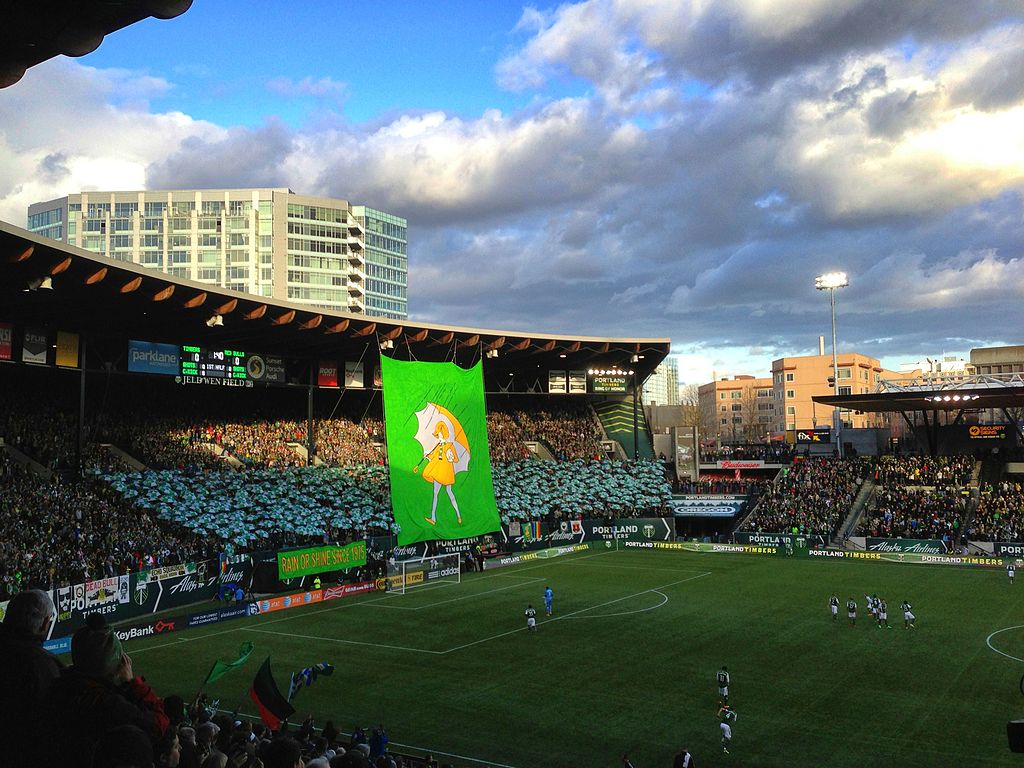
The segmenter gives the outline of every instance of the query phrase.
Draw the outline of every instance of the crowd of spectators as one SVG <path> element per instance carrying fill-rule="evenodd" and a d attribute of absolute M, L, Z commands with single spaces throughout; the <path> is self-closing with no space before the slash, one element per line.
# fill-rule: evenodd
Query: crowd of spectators
<path fill-rule="evenodd" d="M 606 460 L 576 460 L 564 462 L 550 462 L 527 460 L 497 465 L 492 470 L 496 499 L 503 522 L 538 520 L 553 522 L 560 520 L 605 517 L 633 517 L 656 516 L 667 514 L 672 492 L 662 465 L 655 461 L 644 461 L 628 464 Z"/>
<path fill-rule="evenodd" d="M 1018 479 L 1006 479 L 994 485 L 987 485 L 981 488 L 978 505 L 974 516 L 972 538 L 991 541 L 1024 541 L 1024 482 Z"/>
<path fill-rule="evenodd" d="M 514 416 L 522 429 L 525 439 L 537 441 L 545 445 L 557 461 L 568 461 L 578 459 L 599 459 L 603 456 L 601 444 L 602 431 L 593 410 L 587 405 L 573 406 L 567 404 L 557 411 L 545 409 L 522 409 L 515 411 Z"/>
<path fill-rule="evenodd" d="M 929 457 L 908 455 L 904 456 L 894 456 L 888 455 L 880 457 L 876 465 L 874 476 L 875 484 L 887 486 L 921 486 L 941 488 L 963 487 L 969 484 L 974 468 L 974 459 L 965 455 Z"/>
<path fill-rule="evenodd" d="M 699 450 L 700 463 L 713 463 L 724 460 L 759 460 L 768 463 L 791 463 L 794 454 L 793 447 L 784 443 L 774 442 L 770 444 L 739 445 L 737 446 L 723 445 L 719 447 L 709 446 L 701 446 Z"/>
<path fill-rule="evenodd" d="M 135 505 L 200 536 L 213 536 L 240 548 L 266 548 L 321 541 L 339 541 L 355 535 L 389 534 L 393 529 L 386 468 L 381 465 L 354 466 L 339 468 L 315 467 L 291 467 L 279 469 L 252 469 L 246 472 L 225 472 L 200 476 L 172 470 L 110 474 L 103 478 L 126 503 Z"/>
<path fill-rule="evenodd" d="M 530 454 L 525 444 L 526 438 L 523 430 L 511 414 L 500 412 L 490 412 L 486 416 L 490 454 L 493 462 L 509 462 L 529 458 Z"/>
<path fill-rule="evenodd" d="M 960 526 L 970 500 L 969 493 L 955 489 L 915 490 L 899 485 L 879 487 L 872 510 L 866 511 L 858 527 L 861 535 L 884 538 L 936 539 L 954 543 L 959 540 Z"/>
<path fill-rule="evenodd" d="M 94 613 L 72 638 L 70 667 L 41 647 L 55 613 L 53 603 L 45 592 L 30 589 L 12 599 L 0 628 L 0 670 L 5 684 L 0 687 L 0 740 L 3 744 L 3 765 L 18 768 L 41 765 L 82 766 L 86 768 L 176 768 L 294 768 L 303 764 L 308 768 L 439 768 L 431 758 L 412 758 L 390 753 L 387 732 L 381 727 L 344 734 L 329 720 L 318 730 L 310 717 L 296 729 L 285 723 L 274 732 L 261 722 L 226 714 L 204 696 L 195 697 L 189 705 L 180 694 L 162 696 L 149 685 L 102 616 Z"/>
<path fill-rule="evenodd" d="M 858 533 L 869 537 L 937 539 L 955 543 L 961 538 L 961 528 L 970 502 L 969 485 L 974 468 L 974 461 L 969 455 L 953 456 L 883 456 L 876 462 L 874 478 L 878 488 L 871 508 L 865 512 L 858 526 Z"/>
<path fill-rule="evenodd" d="M 713 494 L 746 495 L 762 492 L 770 483 L 770 479 L 754 478 L 736 478 L 732 476 L 718 476 L 702 473 L 698 481 L 686 480 L 679 483 L 678 492 L 684 494 Z"/>
<path fill-rule="evenodd" d="M 44 466 L 57 471 L 73 468 L 76 456 L 76 446 L 73 438 L 77 433 L 76 420 L 53 408 L 27 402 L 18 393 L 5 393 L 0 413 L 0 435 L 4 441 Z"/>
<path fill-rule="evenodd" d="M 216 542 L 158 522 L 154 516 L 120 499 L 95 482 L 62 482 L 59 477 L 46 481 L 28 472 L 4 457 L 0 457 L 0 599 L 29 587 L 49 588 L 74 584 L 151 567 L 193 560 L 199 555 L 211 556 L 216 550 Z"/>
<path fill-rule="evenodd" d="M 754 532 L 791 533 L 809 535 L 831 536 L 845 518 L 858 491 L 868 465 L 860 459 L 832 459 L 820 458 L 805 460 L 794 464 L 790 471 L 766 487 L 743 529 Z"/>

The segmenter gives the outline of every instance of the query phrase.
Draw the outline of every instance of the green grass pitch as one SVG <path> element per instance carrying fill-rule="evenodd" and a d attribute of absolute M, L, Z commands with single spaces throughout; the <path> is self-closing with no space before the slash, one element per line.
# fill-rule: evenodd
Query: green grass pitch
<path fill-rule="evenodd" d="M 297 720 L 314 713 L 319 725 L 332 718 L 342 730 L 384 723 L 393 742 L 469 759 L 447 758 L 457 765 L 487 764 L 523 768 L 617 765 L 627 751 L 639 768 L 668 766 L 676 749 L 687 745 L 702 766 L 1020 765 L 1006 747 L 1005 721 L 1024 716 L 1024 698 L 1018 688 L 1024 657 L 1023 583 L 1011 585 L 1002 570 L 689 553 L 609 550 L 530 562 L 520 566 L 465 576 L 462 583 L 429 585 L 402 595 L 372 594 L 126 643 L 136 667 L 161 694 L 193 695 L 214 658 L 233 659 L 242 640 L 252 640 L 257 648 L 246 665 L 208 688 L 223 707 L 253 713 L 246 691 L 263 657 L 271 655 L 277 682 L 286 689 L 289 672 L 325 660 L 338 670 L 296 696 Z M 722 754 L 719 742 L 715 672 L 725 663 L 732 675 L 731 700 L 738 714 L 730 755 Z M 891 629 L 878 629 L 865 616 L 864 593 L 876 593 L 888 600 Z M 904 598 L 913 603 L 918 629 L 905 631 L 899 604 Z M 844 602 L 852 594 L 861 608 L 857 628 L 847 628 Z M 523 613 L 529 602 L 539 611 L 539 630 L 528 634 Z M 554 617 L 544 616 L 542 591 L 547 584 L 554 590 Z M 844 604 L 834 624 L 826 602 L 834 589 Z"/>

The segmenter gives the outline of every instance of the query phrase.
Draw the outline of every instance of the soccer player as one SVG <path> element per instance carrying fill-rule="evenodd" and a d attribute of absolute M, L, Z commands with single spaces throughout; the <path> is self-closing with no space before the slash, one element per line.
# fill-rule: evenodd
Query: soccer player
<path fill-rule="evenodd" d="M 720 707 L 718 712 L 720 719 L 720 728 L 722 748 L 724 753 L 729 754 L 729 747 L 731 743 L 732 734 L 731 725 L 736 722 L 737 716 L 735 712 L 728 703 L 724 703 L 720 702 Z"/>
<path fill-rule="evenodd" d="M 904 615 L 905 625 L 905 629 L 916 628 L 915 623 L 916 616 L 911 612 L 912 606 L 908 601 L 904 600 L 901 605 Z"/>
<path fill-rule="evenodd" d="M 878 627 L 881 628 L 883 624 L 888 628 L 892 628 L 887 619 L 887 603 L 883 597 L 879 602 L 878 613 Z"/>
<path fill-rule="evenodd" d="M 835 592 L 833 592 L 829 600 L 829 604 L 833 621 L 837 621 L 837 619 L 840 602 Z"/>
<path fill-rule="evenodd" d="M 553 611 L 553 592 L 550 586 L 546 586 L 544 592 L 544 601 L 547 616 L 551 616 Z"/>
<path fill-rule="evenodd" d="M 857 604 L 851 596 L 846 603 L 846 607 L 848 616 L 849 626 L 854 627 L 856 623 Z"/>
<path fill-rule="evenodd" d="M 1014 582 L 1015 572 L 1015 565 L 1013 561 L 1010 561 L 1006 567 L 1007 575 L 1012 586 Z"/>
<path fill-rule="evenodd" d="M 530 603 L 525 612 L 527 623 L 528 631 L 536 631 L 537 627 L 536 622 L 536 611 Z"/>
<path fill-rule="evenodd" d="M 719 694 L 725 702 L 728 702 L 729 693 L 730 676 L 725 665 L 721 669 L 717 674 L 717 679 Z"/>

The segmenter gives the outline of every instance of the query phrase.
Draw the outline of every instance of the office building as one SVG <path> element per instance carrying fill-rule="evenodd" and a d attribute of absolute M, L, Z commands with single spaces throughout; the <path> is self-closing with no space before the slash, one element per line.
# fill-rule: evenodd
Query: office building
<path fill-rule="evenodd" d="M 703 439 L 716 439 L 721 443 L 744 444 L 763 442 L 775 427 L 775 414 L 776 404 L 771 378 L 758 378 L 748 375 L 736 375 L 731 378 L 723 377 L 702 385 L 698 389 L 698 398 L 700 413 L 700 432 Z"/>
<path fill-rule="evenodd" d="M 168 274 L 247 293 L 331 309 L 398 319 L 407 319 L 407 224 L 402 218 L 364 206 L 351 206 L 347 201 L 299 194 L 283 188 L 109 192 L 85 192 L 29 206 L 28 230 L 112 258 L 155 268 Z"/>

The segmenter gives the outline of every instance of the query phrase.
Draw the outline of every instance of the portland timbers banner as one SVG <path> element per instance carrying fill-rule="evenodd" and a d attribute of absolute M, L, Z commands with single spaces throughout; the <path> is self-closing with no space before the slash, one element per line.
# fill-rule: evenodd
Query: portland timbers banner
<path fill-rule="evenodd" d="M 486 429 L 482 366 L 479 362 L 473 368 L 463 369 L 451 363 L 406 362 L 383 357 L 381 363 L 392 506 L 395 518 L 400 527 L 397 544 L 404 545 L 419 541 L 466 538 L 500 530 L 500 523 L 493 488 Z"/>

